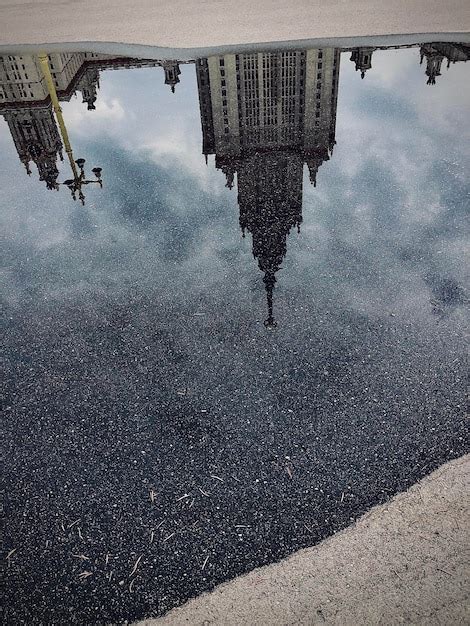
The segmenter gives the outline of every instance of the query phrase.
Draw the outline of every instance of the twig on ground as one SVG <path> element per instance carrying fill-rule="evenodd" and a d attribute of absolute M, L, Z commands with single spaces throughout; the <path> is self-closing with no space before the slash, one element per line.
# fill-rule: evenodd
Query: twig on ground
<path fill-rule="evenodd" d="M 129 575 L 129 577 L 133 576 L 135 573 L 139 564 L 140 560 L 141 560 L 143 555 L 140 555 L 137 560 L 132 570 Z"/>
<path fill-rule="evenodd" d="M 80 522 L 80 518 L 79 518 L 69 525 L 68 526 L 67 528 L 69 529 L 71 528 Z"/>
<path fill-rule="evenodd" d="M 73 557 L 78 558 L 81 560 L 90 560 L 90 558 L 83 554 L 72 554 Z"/>
<path fill-rule="evenodd" d="M 177 502 L 190 497 L 190 495 L 189 494 L 185 494 L 180 497 L 176 499 Z"/>

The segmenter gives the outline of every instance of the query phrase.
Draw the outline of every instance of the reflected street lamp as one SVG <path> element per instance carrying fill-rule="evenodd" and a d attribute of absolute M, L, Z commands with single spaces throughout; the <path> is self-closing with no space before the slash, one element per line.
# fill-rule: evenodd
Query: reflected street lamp
<path fill-rule="evenodd" d="M 74 200 L 78 199 L 76 194 L 84 206 L 85 197 L 82 190 L 82 186 L 94 183 L 100 184 L 101 189 L 103 185 L 101 176 L 102 168 L 98 167 L 93 168 L 92 171 L 98 180 L 87 180 L 84 171 L 85 159 L 81 158 L 74 161 L 72 149 L 63 117 L 56 90 L 49 66 L 48 54 L 40 54 L 38 58 L 46 83 L 49 94 L 55 113 L 63 142 L 73 174 L 73 178 L 67 180 L 62 183 L 68 187 Z"/>
<path fill-rule="evenodd" d="M 85 159 L 80 158 L 75 161 L 75 164 L 79 167 L 80 173 L 78 174 L 72 179 L 65 180 L 62 184 L 68 187 L 74 200 L 77 200 L 77 191 L 78 193 L 78 198 L 84 206 L 84 201 L 85 197 L 82 191 L 82 186 L 95 183 L 99 185 L 101 189 L 103 187 L 101 175 L 102 169 L 101 167 L 96 167 L 91 169 L 97 180 L 87 180 L 84 169 Z"/>

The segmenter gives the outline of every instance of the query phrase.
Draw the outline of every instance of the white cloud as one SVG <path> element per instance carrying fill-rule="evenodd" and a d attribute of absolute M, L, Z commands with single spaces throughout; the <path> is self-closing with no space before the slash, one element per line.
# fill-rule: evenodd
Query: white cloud
<path fill-rule="evenodd" d="M 105 134 L 114 134 L 116 127 L 120 126 L 128 116 L 121 102 L 116 98 L 107 99 L 104 95 L 99 97 L 95 103 L 96 109 L 91 112 L 87 110 L 87 105 L 82 103 L 80 93 L 77 98 L 73 98 L 70 102 L 62 104 L 64 118 L 68 131 L 75 134 L 83 136 L 91 136 L 96 137 Z"/>

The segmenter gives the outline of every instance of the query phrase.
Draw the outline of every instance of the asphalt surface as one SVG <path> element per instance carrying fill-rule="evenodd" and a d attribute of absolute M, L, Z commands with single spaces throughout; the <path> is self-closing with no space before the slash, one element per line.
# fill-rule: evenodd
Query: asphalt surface
<path fill-rule="evenodd" d="M 7 276 L 13 276 L 3 297 L 5 354 L 2 396 L 6 458 L 4 499 L 6 584 L 5 623 L 118 623 L 161 614 L 220 583 L 316 543 L 342 529 L 374 505 L 388 501 L 440 465 L 469 451 L 465 401 L 468 295 L 461 279 L 464 266 L 453 261 L 461 243 L 466 183 L 438 159 L 459 160 L 459 116 L 452 116 L 453 145 L 443 130 L 430 130 L 426 153 L 412 134 L 417 118 L 396 105 L 397 128 L 411 138 L 413 163 L 429 163 L 433 178 L 402 167 L 399 185 L 391 177 L 395 149 L 384 128 L 385 175 L 376 156 L 358 172 L 347 195 L 343 170 L 352 158 L 336 147 L 336 168 L 305 196 L 303 231 L 289 234 L 285 261 L 274 290 L 276 328 L 265 328 L 265 286 L 256 260 L 251 257 L 251 235 L 240 239 L 235 191 L 226 190 L 221 172 L 221 190 L 203 192 L 181 165 L 172 179 L 163 166 L 133 161 L 108 135 L 109 153 L 101 152 L 110 184 L 81 210 L 65 193 L 53 194 L 20 169 L 4 188 L 3 206 L 8 217 Z M 367 193 L 374 214 L 367 232 L 350 217 Z M 437 189 L 445 210 L 430 213 L 427 191 Z M 410 182 L 419 187 L 406 207 L 397 191 Z M 284 217 L 270 218 L 270 229 L 261 232 L 286 232 Z M 4 168 L 21 166 L 10 142 Z M 339 124 L 336 138 L 348 147 L 351 136 Z M 331 190 L 331 204 L 316 201 Z M 135 178 L 135 189 L 118 185 Z M 160 205 L 151 194 L 158 183 Z M 113 180 L 107 157 L 117 172 Z"/>
<path fill-rule="evenodd" d="M 403 490 L 445 461 L 467 451 L 462 368 L 455 355 L 428 349 L 410 333 L 403 342 L 393 322 L 381 328 L 365 319 L 346 318 L 327 311 L 331 325 L 320 335 L 313 322 L 292 346 L 290 337 L 268 335 L 261 329 L 243 335 L 215 313 L 211 323 L 174 324 L 175 311 L 161 309 L 151 298 L 130 298 L 125 302 L 108 302 L 92 314 L 77 302 L 76 307 L 20 315 L 6 331 L 13 378 L 6 393 L 5 423 L 12 442 L 7 454 L 6 545 L 17 548 L 7 571 L 7 622 L 103 623 L 130 620 L 162 612 L 223 581 L 313 544 L 341 529 L 372 506 Z M 355 329 L 347 339 L 332 329 Z M 177 311 L 178 318 L 194 310 Z M 136 574 L 129 576 L 140 557 Z M 81 572 L 93 573 L 80 581 Z"/>
<path fill-rule="evenodd" d="M 260 568 L 219 586 L 211 592 L 200 595 L 162 617 L 139 622 L 139 626 L 179 626 L 183 624 L 223 626 L 277 626 L 365 624 L 389 624 L 406 623 L 439 626 L 443 624 L 464 624 L 468 622 L 470 586 L 469 556 L 470 530 L 468 522 L 470 511 L 468 492 L 470 480 L 470 456 L 466 455 L 443 465 L 405 492 L 397 495 L 392 500 L 369 511 L 355 524 L 315 546 L 301 550 L 277 563 Z"/>

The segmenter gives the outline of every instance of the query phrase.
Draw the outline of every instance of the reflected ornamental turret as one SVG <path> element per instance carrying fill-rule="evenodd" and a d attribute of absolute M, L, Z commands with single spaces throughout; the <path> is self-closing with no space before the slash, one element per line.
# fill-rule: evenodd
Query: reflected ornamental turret
<path fill-rule="evenodd" d="M 273 294 L 276 278 L 287 250 L 287 238 L 293 226 L 299 229 L 302 221 L 302 199 L 303 165 L 308 164 L 311 182 L 315 185 L 318 168 L 332 153 L 335 142 L 335 129 L 340 53 L 336 49 L 306 50 L 244 54 L 229 54 L 196 61 L 203 141 L 203 154 L 216 154 L 215 165 L 225 174 L 227 188 L 232 188 L 237 177 L 240 225 L 244 237 L 247 230 L 252 234 L 254 255 L 263 274 L 268 307 L 268 317 L 264 323 L 269 327 L 275 326 L 273 310 Z"/>
<path fill-rule="evenodd" d="M 163 61 L 162 65 L 164 69 L 165 79 L 165 84 L 170 86 L 173 94 L 175 91 L 175 87 L 180 81 L 179 77 L 181 73 L 178 61 Z"/>
<path fill-rule="evenodd" d="M 373 51 L 376 49 L 371 47 L 354 48 L 350 58 L 350 60 L 355 63 L 355 70 L 361 72 L 361 78 L 364 79 L 366 71 L 372 68 L 371 62 Z"/>
<path fill-rule="evenodd" d="M 89 67 L 84 71 L 83 75 L 78 82 L 76 89 L 82 92 L 82 102 L 87 104 L 87 110 L 93 110 L 96 108 L 95 103 L 97 99 L 97 92 L 99 88 L 99 72 L 97 68 L 93 67 Z"/>
<path fill-rule="evenodd" d="M 57 178 L 59 173 L 57 167 L 57 157 L 63 160 L 62 151 L 62 144 L 53 114 L 51 104 L 41 106 L 26 106 L 6 111 L 3 114 L 8 125 L 20 159 L 25 166 L 27 173 L 31 173 L 29 162 L 33 161 L 37 167 L 40 180 L 46 182 L 47 189 L 58 189 Z"/>
<path fill-rule="evenodd" d="M 447 59 L 447 68 L 449 68 L 451 63 L 462 62 L 467 62 L 470 58 L 470 46 L 466 44 L 444 43 L 433 43 L 420 46 L 420 64 L 423 63 L 424 58 L 426 58 L 426 75 L 428 78 L 427 85 L 436 85 L 436 78 L 441 75 L 441 67 L 443 59 Z"/>
<path fill-rule="evenodd" d="M 420 50 L 421 64 L 423 63 L 423 59 L 426 58 L 426 76 L 428 77 L 427 84 L 430 85 L 434 85 L 436 82 L 436 78 L 441 75 L 441 66 L 444 56 L 430 45 L 423 45 Z"/>

